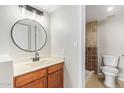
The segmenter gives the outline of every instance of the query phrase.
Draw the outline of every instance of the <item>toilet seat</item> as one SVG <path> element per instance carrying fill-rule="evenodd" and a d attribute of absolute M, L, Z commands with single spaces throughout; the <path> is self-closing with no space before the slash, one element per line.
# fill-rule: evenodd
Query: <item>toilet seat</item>
<path fill-rule="evenodd" d="M 118 69 L 110 66 L 103 66 L 102 70 L 104 74 L 108 74 L 113 76 L 117 76 L 117 75 L 119 71 Z"/>
<path fill-rule="evenodd" d="M 103 70 L 111 73 L 118 73 L 119 71 L 117 68 L 108 66 L 103 66 Z"/>

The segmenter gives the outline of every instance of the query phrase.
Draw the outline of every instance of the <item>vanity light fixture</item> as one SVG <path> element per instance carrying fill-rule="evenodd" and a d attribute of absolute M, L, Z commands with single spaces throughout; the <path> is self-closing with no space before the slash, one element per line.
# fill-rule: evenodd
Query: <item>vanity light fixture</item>
<path fill-rule="evenodd" d="M 43 14 L 43 11 L 41 11 L 29 5 L 19 5 L 19 7 L 23 9 L 24 7 L 25 11 L 27 11 L 25 10 L 32 12 L 33 12 L 33 16 L 35 16 L 36 13 L 37 14 L 41 16 L 43 16 L 44 12 Z M 34 13 L 35 13 L 35 14 L 34 14 Z"/>

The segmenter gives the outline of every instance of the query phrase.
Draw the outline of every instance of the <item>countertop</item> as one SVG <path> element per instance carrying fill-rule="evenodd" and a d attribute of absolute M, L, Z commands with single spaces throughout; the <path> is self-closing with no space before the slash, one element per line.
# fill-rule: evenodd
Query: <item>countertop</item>
<path fill-rule="evenodd" d="M 13 64 L 14 68 L 14 77 L 16 77 L 30 72 L 40 69 L 44 68 L 57 64 L 64 62 L 64 59 L 59 57 L 48 57 L 44 58 L 40 58 L 40 60 L 35 62 L 34 63 L 31 59 L 29 60 L 25 60 L 17 62 L 14 62 L 14 66 Z"/>

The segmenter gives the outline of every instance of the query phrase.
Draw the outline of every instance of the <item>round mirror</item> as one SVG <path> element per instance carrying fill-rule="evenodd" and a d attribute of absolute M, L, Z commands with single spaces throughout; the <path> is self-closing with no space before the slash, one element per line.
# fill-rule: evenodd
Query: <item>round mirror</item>
<path fill-rule="evenodd" d="M 11 36 L 14 43 L 17 47 L 25 51 L 30 52 L 35 52 L 41 49 L 45 46 L 47 39 L 47 35 L 45 30 L 41 24 L 33 20 L 29 19 L 22 19 L 24 20 L 17 21 L 13 26 L 11 30 Z"/>

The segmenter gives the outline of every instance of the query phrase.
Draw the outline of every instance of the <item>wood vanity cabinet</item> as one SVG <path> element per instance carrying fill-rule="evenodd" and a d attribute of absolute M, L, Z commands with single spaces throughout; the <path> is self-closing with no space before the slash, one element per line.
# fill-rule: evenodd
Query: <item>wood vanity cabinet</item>
<path fill-rule="evenodd" d="M 43 69 L 35 71 L 19 76 L 14 78 L 14 87 L 19 88 L 29 88 L 27 87 L 32 88 L 46 88 L 47 86 L 47 69 Z"/>
<path fill-rule="evenodd" d="M 47 79 L 48 78 L 44 77 L 43 78 L 36 80 L 22 87 L 23 88 L 47 88 Z"/>
<path fill-rule="evenodd" d="M 63 88 L 63 65 L 64 65 L 63 63 L 59 63 L 59 64 L 54 65 L 46 68 L 34 71 L 20 76 L 15 77 L 14 80 L 14 87 L 17 88 Z"/>
<path fill-rule="evenodd" d="M 63 88 L 63 64 L 57 64 L 59 65 L 55 65 L 48 68 L 48 88 Z"/>

